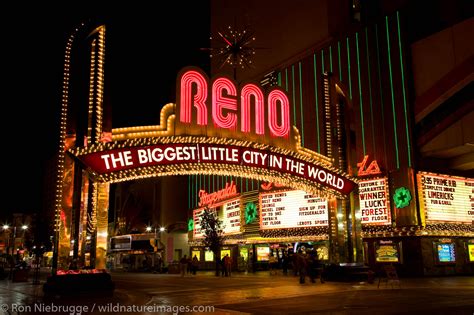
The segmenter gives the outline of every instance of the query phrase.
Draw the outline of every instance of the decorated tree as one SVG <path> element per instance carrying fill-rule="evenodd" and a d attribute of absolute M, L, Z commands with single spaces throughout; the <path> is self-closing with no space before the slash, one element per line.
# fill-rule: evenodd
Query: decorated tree
<path fill-rule="evenodd" d="M 220 256 L 219 258 L 220 249 L 223 244 L 225 238 L 223 228 L 223 222 L 218 218 L 217 213 L 214 209 L 210 209 L 206 207 L 201 215 L 200 221 L 202 232 L 204 236 L 203 242 L 205 246 L 209 248 L 213 252 L 216 262 L 216 276 L 219 276 L 219 268 Z"/>

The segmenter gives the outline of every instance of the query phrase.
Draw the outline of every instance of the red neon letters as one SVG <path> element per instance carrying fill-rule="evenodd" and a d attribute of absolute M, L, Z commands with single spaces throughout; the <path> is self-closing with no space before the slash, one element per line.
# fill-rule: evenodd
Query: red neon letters
<path fill-rule="evenodd" d="M 254 109 L 254 133 L 258 135 L 265 135 L 265 114 L 267 118 L 268 130 L 272 137 L 288 138 L 290 133 L 290 103 L 288 97 L 284 91 L 277 88 L 272 89 L 266 97 L 267 113 L 265 113 L 265 95 L 259 86 L 251 83 L 243 85 L 239 91 L 233 81 L 227 78 L 219 77 L 213 80 L 210 94 L 208 89 L 209 81 L 205 73 L 197 69 L 184 71 L 178 79 L 179 87 L 178 96 L 179 118 L 181 123 L 189 124 L 194 123 L 193 116 L 195 111 L 196 118 L 195 123 L 202 126 L 208 125 L 208 107 L 210 102 L 211 106 L 213 124 L 215 128 L 239 130 L 243 133 L 250 133 L 252 128 L 252 104 Z"/>
<path fill-rule="evenodd" d="M 242 88 L 241 93 L 241 132 L 250 132 L 250 122 L 251 100 L 252 95 L 255 101 L 255 133 L 259 135 L 264 135 L 265 131 L 264 120 L 264 96 L 262 90 L 257 86 L 253 84 L 247 84 Z"/>
<path fill-rule="evenodd" d="M 220 201 L 224 200 L 237 195 L 237 192 L 236 187 L 234 182 L 232 181 L 230 184 L 226 182 L 225 188 L 209 194 L 204 190 L 200 190 L 199 193 L 200 200 L 198 205 L 201 206 L 206 206 L 206 205 L 210 206 L 215 204 Z"/>
<path fill-rule="evenodd" d="M 226 97 L 222 94 L 224 90 L 228 96 L 234 96 L 238 93 L 235 86 L 230 79 L 223 78 L 219 78 L 214 81 L 212 88 L 212 115 L 213 121 L 216 127 L 227 129 L 235 129 L 237 122 L 237 115 L 231 111 L 237 111 L 237 99 L 235 98 Z M 229 111 L 225 117 L 223 113 L 223 109 L 227 109 Z"/>
<path fill-rule="evenodd" d="M 358 173 L 358 177 L 363 176 L 381 174 L 381 171 L 376 160 L 373 160 L 367 168 L 368 169 L 364 169 L 366 165 L 369 156 L 365 154 L 363 161 L 359 163 L 357 163 L 358 168 L 359 166 Z"/>

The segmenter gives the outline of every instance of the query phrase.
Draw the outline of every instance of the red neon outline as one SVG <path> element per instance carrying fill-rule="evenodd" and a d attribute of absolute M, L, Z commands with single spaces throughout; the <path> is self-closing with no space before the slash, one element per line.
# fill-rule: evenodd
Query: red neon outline
<path fill-rule="evenodd" d="M 356 164 L 359 167 L 358 172 L 358 176 L 363 176 L 370 175 L 381 174 L 381 171 L 376 160 L 373 160 L 368 167 L 364 170 L 366 164 L 368 159 L 369 155 L 365 155 L 363 161 Z"/>
<path fill-rule="evenodd" d="M 289 136 L 290 128 L 290 112 L 289 114 L 290 105 L 289 100 L 287 96 L 283 91 L 279 90 L 272 90 L 268 96 L 268 123 L 270 131 L 271 136 L 276 137 L 282 137 L 286 138 Z M 277 105 L 278 100 L 281 110 L 281 124 L 278 126 Z"/>
<path fill-rule="evenodd" d="M 241 90 L 241 94 L 240 98 L 241 102 L 240 107 L 241 105 L 241 131 L 246 133 L 250 132 L 251 126 L 250 110 L 251 102 L 251 96 L 255 96 L 255 133 L 259 135 L 265 135 L 265 130 L 264 99 L 264 95 L 262 91 L 259 87 L 254 84 L 246 84 Z"/>
<path fill-rule="evenodd" d="M 237 111 L 237 89 L 234 83 L 230 80 L 226 78 L 218 78 L 213 82 L 212 87 L 212 115 L 213 121 L 215 126 L 226 129 L 235 129 L 237 124 L 237 114 L 229 112 L 225 115 L 223 115 L 223 109 L 225 109 L 233 111 Z M 223 95 L 224 89 L 227 93 L 227 96 L 233 96 L 236 98 L 230 98 Z"/>
<path fill-rule="evenodd" d="M 192 117 L 192 105 L 197 108 L 197 125 L 207 125 L 207 107 L 206 103 L 207 97 L 207 80 L 202 74 L 191 69 L 183 74 L 180 81 L 181 88 L 180 93 L 180 121 L 184 123 L 191 123 Z M 192 86 L 194 83 L 197 87 L 197 92 L 192 99 Z"/>

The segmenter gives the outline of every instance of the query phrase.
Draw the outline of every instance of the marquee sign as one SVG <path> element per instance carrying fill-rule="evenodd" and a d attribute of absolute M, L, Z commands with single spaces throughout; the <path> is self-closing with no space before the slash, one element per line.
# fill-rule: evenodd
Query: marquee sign
<path fill-rule="evenodd" d="M 359 181 L 359 196 L 361 215 L 361 224 L 382 225 L 387 225 L 391 224 L 390 208 L 388 194 L 387 178 L 378 178 L 378 179 Z"/>
<path fill-rule="evenodd" d="M 160 165 L 199 163 L 200 164 L 230 164 L 277 171 L 289 174 L 327 187 L 343 194 L 348 194 L 355 187 L 353 182 L 334 172 L 321 167 L 293 157 L 252 148 L 206 144 L 163 144 L 145 147 L 132 147 L 88 154 L 80 159 L 94 171 L 99 174 L 103 174 L 132 169 Z"/>
<path fill-rule="evenodd" d="M 457 177 L 427 173 L 417 173 L 418 188 L 420 204 L 420 208 L 424 210 L 426 217 L 427 223 L 437 223 L 441 222 L 464 223 L 471 224 L 474 220 L 474 179 Z"/>
<path fill-rule="evenodd" d="M 216 213 L 219 219 L 223 221 L 223 228 L 224 234 L 228 235 L 233 234 L 240 233 L 240 222 L 241 214 L 240 207 L 241 203 L 239 197 L 217 204 L 211 205 L 210 210 Z M 201 220 L 201 215 L 205 208 L 200 208 L 193 211 L 193 219 L 194 223 L 193 228 L 193 239 L 196 239 L 204 237 L 200 222 Z"/>
<path fill-rule="evenodd" d="M 292 191 L 281 191 L 270 193 L 260 193 L 260 228 L 263 230 L 269 229 L 292 228 L 328 226 L 328 203 L 327 199 L 318 197 L 299 190 Z"/>
<path fill-rule="evenodd" d="M 272 182 L 277 181 L 282 185 L 314 193 L 323 192 L 322 195 L 346 196 L 355 188 L 355 183 L 343 172 L 333 167 L 331 159 L 301 146 L 298 129 L 290 124 L 291 118 L 290 103 L 285 91 L 279 88 L 273 88 L 264 93 L 260 87 L 253 83 L 246 83 L 239 86 L 229 78 L 218 77 L 210 81 L 202 70 L 195 68 L 187 68 L 178 74 L 177 85 L 177 105 L 169 104 L 162 108 L 160 126 L 148 126 L 113 129 L 112 142 L 95 144 L 70 150 L 69 152 L 76 157 L 86 166 L 97 181 L 112 182 L 154 176 L 212 173 L 219 175 L 232 175 Z"/>

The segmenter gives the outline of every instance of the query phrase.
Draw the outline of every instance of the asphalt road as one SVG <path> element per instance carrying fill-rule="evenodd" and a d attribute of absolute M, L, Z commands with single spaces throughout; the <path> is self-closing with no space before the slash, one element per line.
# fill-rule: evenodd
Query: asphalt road
<path fill-rule="evenodd" d="M 226 314 L 242 313 L 263 314 L 470 314 L 474 314 L 474 277 L 457 277 L 410 279 L 401 279 L 399 283 L 382 283 L 377 288 L 378 280 L 374 284 L 364 283 L 339 283 L 335 282 L 299 284 L 298 278 L 292 276 L 274 275 L 270 276 L 267 272 L 255 275 L 234 274 L 231 278 L 214 277 L 210 274 L 181 277 L 174 275 L 126 274 L 114 274 L 114 280 L 117 285 L 117 293 L 129 294 L 129 300 L 150 305 L 212 305 L 217 313 Z"/>
<path fill-rule="evenodd" d="M 215 277 L 209 272 L 202 272 L 195 276 L 181 277 L 177 275 L 136 273 L 112 273 L 113 280 L 116 284 L 116 289 L 113 297 L 90 296 L 54 297 L 46 299 L 42 296 L 41 287 L 30 283 L 13 283 L 7 280 L 0 280 L 0 310 L 7 314 L 79 314 L 78 310 L 85 314 L 196 314 L 354 314 L 474 314 L 474 277 L 457 277 L 401 279 L 399 283 L 382 283 L 377 289 L 377 280 L 374 284 L 364 283 L 341 283 L 335 282 L 299 284 L 298 278 L 292 276 L 270 275 L 267 271 L 254 274 L 234 274 L 229 278 Z M 45 307 L 58 306 L 79 307 L 75 309 L 68 309 L 69 313 L 59 310 L 53 311 L 33 309 L 40 304 Z"/>

